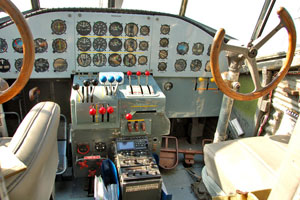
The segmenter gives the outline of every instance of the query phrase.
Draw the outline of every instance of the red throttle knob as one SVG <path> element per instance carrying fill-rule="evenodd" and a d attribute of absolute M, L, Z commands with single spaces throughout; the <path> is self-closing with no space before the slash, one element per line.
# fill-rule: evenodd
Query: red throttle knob
<path fill-rule="evenodd" d="M 129 113 L 128 114 L 127 113 L 125 117 L 127 120 L 131 120 L 132 119 L 132 115 Z"/>
<path fill-rule="evenodd" d="M 112 114 L 114 111 L 113 106 L 112 108 L 111 106 L 107 108 L 107 112 L 110 114 Z"/>
<path fill-rule="evenodd" d="M 130 76 L 132 75 L 132 72 L 131 71 L 127 71 L 127 75 Z"/>
<path fill-rule="evenodd" d="M 140 70 L 139 72 L 138 70 L 136 73 L 137 76 L 140 76 L 141 74 Z"/>
<path fill-rule="evenodd" d="M 93 116 L 96 115 L 96 109 L 94 108 L 90 108 L 89 113 L 89 114 Z"/>
<path fill-rule="evenodd" d="M 150 72 L 149 71 L 145 71 L 145 75 L 148 76 L 150 75 Z"/>
<path fill-rule="evenodd" d="M 105 115 L 106 111 L 105 107 L 101 107 L 99 110 L 99 113 L 103 115 L 104 113 Z"/>

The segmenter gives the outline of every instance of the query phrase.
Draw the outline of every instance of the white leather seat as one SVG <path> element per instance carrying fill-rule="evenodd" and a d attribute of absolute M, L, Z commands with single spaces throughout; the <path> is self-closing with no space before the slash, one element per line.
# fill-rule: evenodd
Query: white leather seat
<path fill-rule="evenodd" d="M 49 200 L 53 189 L 58 161 L 57 142 L 57 133 L 60 116 L 60 108 L 57 104 L 50 102 L 43 102 L 34 106 L 24 119 L 20 125 L 12 139 L 9 143 L 7 148 L 22 162 L 27 166 L 26 170 L 10 177 L 6 178 L 6 185 L 10 200 L 28 199 L 29 200 Z"/>

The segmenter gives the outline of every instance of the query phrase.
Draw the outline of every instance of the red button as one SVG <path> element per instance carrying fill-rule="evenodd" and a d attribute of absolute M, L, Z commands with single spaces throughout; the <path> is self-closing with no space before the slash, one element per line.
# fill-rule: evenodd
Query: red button
<path fill-rule="evenodd" d="M 127 71 L 127 75 L 130 76 L 132 75 L 132 72 L 131 71 Z"/>
<path fill-rule="evenodd" d="M 140 76 L 141 74 L 140 70 L 139 72 L 138 70 L 136 73 L 137 76 Z"/>
<path fill-rule="evenodd" d="M 132 119 L 132 115 L 129 113 L 128 114 L 127 113 L 125 117 L 127 120 L 131 120 Z"/>
<path fill-rule="evenodd" d="M 112 108 L 111 106 L 107 108 L 107 112 L 110 114 L 114 112 L 113 106 Z"/>
<path fill-rule="evenodd" d="M 149 71 L 145 71 L 145 75 L 148 76 L 150 75 L 150 72 Z"/>
<path fill-rule="evenodd" d="M 93 116 L 96 115 L 96 109 L 94 108 L 90 108 L 89 113 L 89 114 Z"/>
<path fill-rule="evenodd" d="M 99 110 L 100 115 L 101 114 L 105 114 L 106 112 L 106 111 L 105 107 L 101 107 Z"/>

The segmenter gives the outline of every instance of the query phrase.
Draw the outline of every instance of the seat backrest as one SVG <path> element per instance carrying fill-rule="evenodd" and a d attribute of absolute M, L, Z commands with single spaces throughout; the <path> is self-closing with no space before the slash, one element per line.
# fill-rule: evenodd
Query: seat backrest
<path fill-rule="evenodd" d="M 11 177 L 6 180 L 7 191 L 11 200 L 18 199 L 25 199 L 36 200 L 49 199 L 53 188 L 58 161 L 57 138 L 57 133 L 60 116 L 60 108 L 57 104 L 50 102 L 43 102 L 34 106 L 24 119 L 17 130 L 8 147 L 17 157 L 21 161 L 27 166 L 27 169 L 23 172 Z"/>
<path fill-rule="evenodd" d="M 277 182 L 273 188 L 268 199 L 269 200 L 289 200 L 300 199 L 300 119 L 298 119 L 289 143 L 285 158 L 280 166 L 279 175 Z"/>

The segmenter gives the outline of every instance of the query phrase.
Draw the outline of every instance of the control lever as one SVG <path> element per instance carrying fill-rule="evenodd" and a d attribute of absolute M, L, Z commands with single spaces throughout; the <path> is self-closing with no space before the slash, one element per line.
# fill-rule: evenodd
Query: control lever
<path fill-rule="evenodd" d="M 105 84 L 107 80 L 107 77 L 105 76 L 101 76 L 100 80 L 102 84 L 103 83 L 104 84 L 106 92 L 106 95 L 108 95 L 108 92 L 106 87 Z"/>
<path fill-rule="evenodd" d="M 108 81 L 110 84 L 110 95 L 112 95 L 112 89 L 113 91 L 112 84 L 115 80 L 114 76 L 110 76 L 108 79 Z"/>
<path fill-rule="evenodd" d="M 87 95 L 86 100 L 87 104 L 89 101 L 89 91 L 90 81 L 87 79 L 83 81 L 83 84 L 86 88 L 86 97 Z"/>
<path fill-rule="evenodd" d="M 73 84 L 72 88 L 76 91 L 77 91 L 77 92 L 83 102 L 83 97 L 78 90 L 79 90 L 80 87 L 79 84 L 75 83 L 77 84 Z"/>
<path fill-rule="evenodd" d="M 93 104 L 93 95 L 95 88 L 98 84 L 99 83 L 98 79 L 93 79 L 92 82 L 93 88 L 91 94 L 91 101 Z"/>
<path fill-rule="evenodd" d="M 109 118 L 110 114 L 112 114 L 114 111 L 113 107 L 109 106 L 107 109 L 107 122 L 109 122 Z"/>
<path fill-rule="evenodd" d="M 117 83 L 114 91 L 114 95 L 116 95 L 116 92 L 118 88 L 120 82 L 122 82 L 122 80 L 123 80 L 121 76 L 117 76 L 116 81 Z"/>
<path fill-rule="evenodd" d="M 146 85 L 148 89 L 149 93 L 150 94 L 151 94 L 151 90 L 149 86 L 149 77 L 150 73 L 147 69 L 145 72 L 146 80 Z"/>
<path fill-rule="evenodd" d="M 95 110 L 94 106 L 91 106 L 89 112 L 89 113 L 92 117 L 92 121 L 95 122 L 96 108 Z"/>
<path fill-rule="evenodd" d="M 131 94 L 133 94 L 133 89 L 131 83 L 131 78 L 132 72 L 131 71 L 127 71 L 127 75 L 129 80 L 129 85 L 131 89 Z"/>
<path fill-rule="evenodd" d="M 102 116 L 102 117 L 101 121 L 104 122 L 104 115 L 106 112 L 106 108 L 102 105 L 99 110 L 99 112 Z"/>
<path fill-rule="evenodd" d="M 139 71 L 137 71 L 136 74 L 138 78 L 138 86 L 140 87 L 141 91 L 142 95 L 143 94 L 143 90 L 141 84 L 140 85 L 140 80 L 141 72 Z"/>

